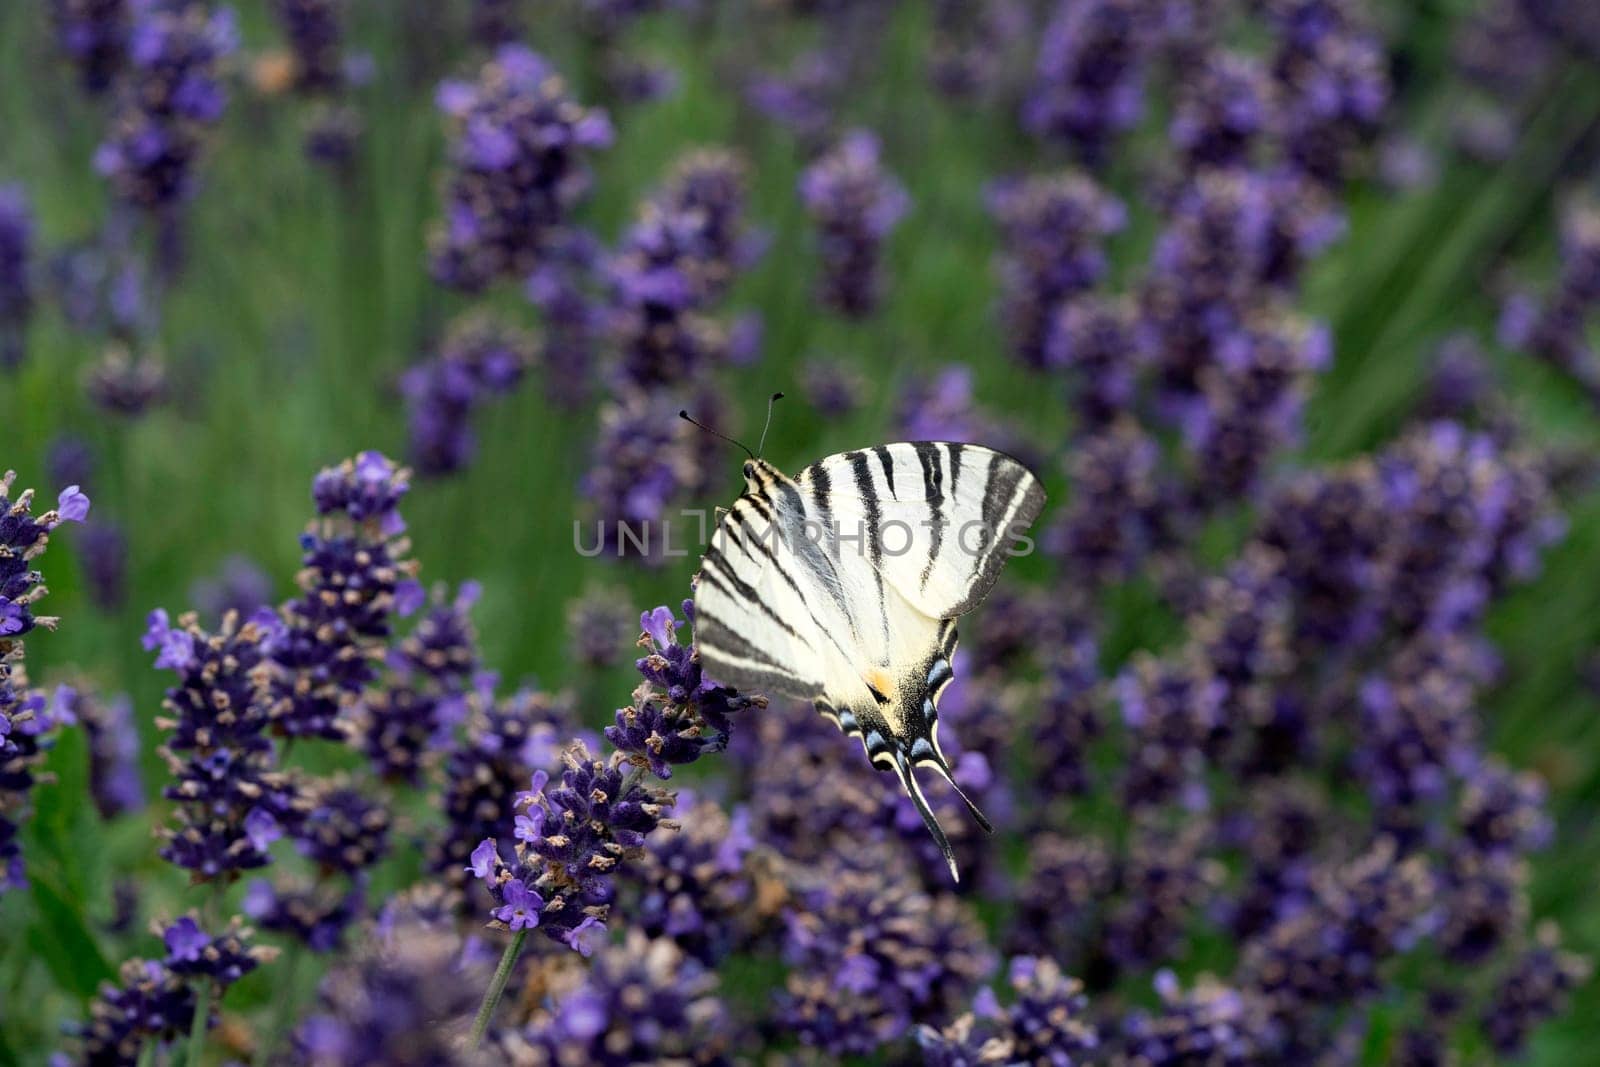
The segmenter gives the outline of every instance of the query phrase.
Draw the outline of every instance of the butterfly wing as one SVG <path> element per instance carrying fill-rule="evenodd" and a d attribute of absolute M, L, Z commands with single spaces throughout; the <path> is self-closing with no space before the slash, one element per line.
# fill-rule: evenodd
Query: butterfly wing
<path fill-rule="evenodd" d="M 835 528 L 842 543 L 859 545 L 883 581 L 895 588 L 915 608 L 933 619 L 953 618 L 971 610 L 986 597 L 1025 530 L 1036 520 L 1046 500 L 1040 481 L 1015 458 L 982 446 L 942 442 L 903 442 L 832 455 L 802 470 L 796 480 L 826 523 Z"/>
<path fill-rule="evenodd" d="M 872 763 L 894 771 L 958 878 L 952 849 L 915 778 L 914 768 L 931 768 L 949 782 L 985 831 L 993 827 L 958 787 L 938 741 L 938 698 L 953 676 L 951 664 L 957 641 L 955 618 L 980 602 L 995 582 L 1018 536 L 1037 518 L 1045 498 L 1037 479 L 1012 457 L 976 445 L 918 442 L 886 445 L 832 456 L 803 470 L 795 480 L 811 527 L 822 532 L 831 562 L 856 609 L 851 614 L 858 656 L 853 678 L 831 671 L 819 708 L 861 739 Z"/>
<path fill-rule="evenodd" d="M 695 581 L 695 642 L 706 671 L 716 680 L 743 690 L 814 701 L 823 695 L 825 667 L 821 652 L 821 640 L 796 576 L 803 574 L 780 531 L 772 508 L 756 495 L 746 493 L 724 515 L 712 537 Z"/>

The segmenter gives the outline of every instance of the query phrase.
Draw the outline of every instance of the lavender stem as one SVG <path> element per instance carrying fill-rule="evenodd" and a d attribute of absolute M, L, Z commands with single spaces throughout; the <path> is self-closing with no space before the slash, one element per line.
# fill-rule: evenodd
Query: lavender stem
<path fill-rule="evenodd" d="M 470 1043 L 472 1048 L 478 1048 L 496 1008 L 503 994 L 515 964 L 522 950 L 527 934 L 526 930 L 518 930 L 514 934 L 501 959 L 474 1020 Z"/>

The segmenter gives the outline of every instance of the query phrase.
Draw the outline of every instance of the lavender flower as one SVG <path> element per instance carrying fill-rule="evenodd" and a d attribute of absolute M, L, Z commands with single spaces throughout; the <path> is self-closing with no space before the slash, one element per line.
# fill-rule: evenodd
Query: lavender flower
<path fill-rule="evenodd" d="M 440 475 L 460 470 L 468 463 L 476 443 L 470 424 L 473 411 L 491 397 L 511 393 L 535 358 L 535 344 L 532 336 L 485 315 L 477 314 L 456 321 L 447 333 L 437 357 L 411 367 L 400 379 L 400 390 L 407 403 L 411 456 L 423 475 Z"/>
<path fill-rule="evenodd" d="M 75 1033 L 78 1049 L 76 1062 L 86 1065 L 135 1063 L 146 1040 L 169 1042 L 190 1031 L 197 1008 L 194 987 L 160 962 L 133 958 L 122 965 L 119 974 L 120 984 L 104 983 L 95 999 L 90 1002 L 88 1020 Z"/>
<path fill-rule="evenodd" d="M 1253 57 L 1236 52 L 1219 50 L 1206 53 L 1195 77 L 1184 85 L 1168 129 L 1169 138 L 1182 155 L 1184 165 L 1191 170 L 1207 166 L 1233 167 L 1250 164 L 1261 140 L 1272 134 L 1277 114 L 1276 88 L 1263 66 Z"/>
<path fill-rule="evenodd" d="M 290 46 L 294 70 L 294 88 L 303 93 L 326 93 L 338 90 L 344 82 L 343 58 L 341 54 L 342 20 L 342 0 L 275 0 L 274 10 Z"/>
<path fill-rule="evenodd" d="M 1133 1011 L 1124 1023 L 1119 1052 L 1112 1062 L 1120 1067 L 1139 1065 L 1236 1064 L 1259 1062 L 1272 1050 L 1275 1036 L 1268 1016 L 1254 994 L 1228 987 L 1210 976 L 1203 976 L 1190 991 L 1183 991 L 1171 971 L 1160 971 L 1155 983 L 1163 1004 L 1157 1012 Z"/>
<path fill-rule="evenodd" d="M 582 1063 L 613 1067 L 645 1062 L 667 1062 L 702 1065 L 731 1064 L 739 1035 L 728 1008 L 717 997 L 717 977 L 665 939 L 651 939 L 634 929 L 624 943 L 597 950 L 582 978 L 553 998 L 524 1028 L 501 1035 L 501 1046 L 511 1059 L 540 1067 L 574 1067 Z"/>
<path fill-rule="evenodd" d="M 582 107 L 569 96 L 565 84 L 538 55 L 519 45 L 505 45 L 482 67 L 475 82 L 446 81 L 439 87 L 438 104 L 450 122 L 451 168 L 444 199 L 444 221 L 431 238 L 432 272 L 441 285 L 477 292 L 498 278 L 526 276 L 539 266 L 590 185 L 585 152 L 610 145 L 613 131 L 604 112 Z"/>
<path fill-rule="evenodd" d="M 348 784 L 335 780 L 319 783 L 306 798 L 306 809 L 296 831 L 296 844 L 299 852 L 326 872 L 357 874 L 375 865 L 388 852 L 391 817 L 385 805 Z"/>
<path fill-rule="evenodd" d="M 953 896 L 930 897 L 913 886 L 913 881 L 874 856 L 868 865 L 837 856 L 806 883 L 785 919 L 784 956 L 790 967 L 778 1019 L 805 1044 L 831 1056 L 867 1054 L 907 1034 L 913 1026 L 947 1016 L 993 968 L 993 958 L 973 920 Z"/>
<path fill-rule="evenodd" d="M 1001 1006 L 991 990 L 983 989 L 975 999 L 973 1012 L 963 1015 L 941 1032 L 925 1025 L 917 1028 L 918 1041 L 927 1063 L 942 1067 L 1003 1063 L 1070 1064 L 1089 1061 L 1101 1044 L 1095 1024 L 1088 1017 L 1088 1007 L 1080 982 L 1063 974 L 1056 963 L 1048 959 L 1020 956 L 1011 959 L 1007 976 L 1016 1000 L 1006 1008 Z"/>
<path fill-rule="evenodd" d="M 326 1067 L 360 1061 L 452 1066 L 479 1062 L 460 1047 L 480 991 L 487 979 L 486 968 L 466 948 L 451 919 L 454 909 L 450 901 L 439 897 L 437 887 L 423 886 L 399 895 L 390 903 L 368 937 L 358 938 L 351 956 L 330 970 L 319 987 L 316 1001 L 294 1033 L 295 1054 L 306 1063 Z"/>
<path fill-rule="evenodd" d="M 451 885 L 465 884 L 468 859 L 486 837 L 511 848 L 516 800 L 534 770 L 553 765 L 566 738 L 574 733 L 570 709 L 541 693 L 525 690 L 496 703 L 483 691 L 474 694 L 465 742 L 450 749 L 444 763 L 446 785 L 442 804 L 448 823 L 443 837 L 436 845 L 430 858 L 433 869 L 444 873 Z"/>
<path fill-rule="evenodd" d="M 1180 798 L 1191 810 L 1204 805 L 1203 773 L 1207 749 L 1222 726 L 1221 711 L 1227 685 L 1210 673 L 1208 664 L 1194 659 L 1170 659 L 1140 658 L 1117 680 L 1116 691 L 1124 723 L 1130 733 L 1131 754 L 1124 789 L 1129 807 L 1155 806 Z"/>
<path fill-rule="evenodd" d="M 177 672 L 179 683 L 168 689 L 162 705 L 170 715 L 156 722 L 172 732 L 161 752 L 174 777 L 162 794 L 176 803 L 173 826 L 163 831 L 162 857 L 189 871 L 196 881 L 231 878 L 235 873 L 270 863 L 269 845 L 298 825 L 305 807 L 296 782 L 275 768 L 275 751 L 267 732 L 271 714 L 270 657 L 284 637 L 283 624 L 267 610 L 242 622 L 229 614 L 215 633 L 201 629 L 194 614 L 182 616 L 174 627 L 163 609 L 151 612 L 144 648 L 157 652 L 156 666 Z"/>
<path fill-rule="evenodd" d="M 604 761 L 593 759 L 581 741 L 566 752 L 560 784 L 547 788 L 549 776 L 540 770 L 532 776 L 532 789 L 520 794 L 519 801 L 524 810 L 515 823 L 516 848 L 512 863 L 502 856 L 493 837 L 485 837 L 472 852 L 469 870 L 487 886 L 497 905 L 490 913 L 495 924 L 510 930 L 539 929 L 548 937 L 587 955 L 592 951 L 591 932 L 603 929 L 613 892 L 612 873 L 623 861 L 637 858 L 647 835 L 662 823 L 663 809 L 671 804 L 670 796 L 638 783 L 638 775 L 624 772 L 625 761 L 617 754 Z"/>
<path fill-rule="evenodd" d="M 340 714 L 378 677 L 378 663 L 392 632 L 393 616 L 415 610 L 425 596 L 413 577 L 416 564 L 406 558 L 409 546 L 397 505 L 409 488 L 409 472 L 375 452 L 367 452 L 317 474 L 311 492 L 319 517 L 302 537 L 304 567 L 296 579 L 302 594 L 282 605 L 283 631 L 272 648 L 274 728 L 288 736 L 314 736 L 338 741 L 345 736 Z"/>
<path fill-rule="evenodd" d="M 0 369 L 15 369 L 24 359 L 26 330 L 34 305 L 32 268 L 34 220 L 22 187 L 15 185 L 0 185 Z"/>
<path fill-rule="evenodd" d="M 540 354 L 543 390 L 550 402 L 567 409 L 579 409 L 587 403 L 593 392 L 601 347 L 610 317 L 602 299 L 594 293 L 599 243 L 587 234 L 575 233 L 551 250 L 548 261 L 530 273 L 524 288 L 529 301 L 541 310 L 543 342 Z"/>
<path fill-rule="evenodd" d="M 1084 579 L 1093 582 L 1114 582 L 1127 578 L 1167 537 L 1170 490 L 1162 481 L 1157 444 L 1130 419 L 1117 421 L 1103 432 L 1081 440 L 1068 458 L 1068 475 L 1075 494 L 1054 526 L 1046 531 L 1046 546 Z"/>
<path fill-rule="evenodd" d="M 841 360 L 812 359 L 805 364 L 801 371 L 802 393 L 815 412 L 824 419 L 840 419 L 852 413 L 860 406 L 868 388 L 867 381 L 854 364 Z"/>
<path fill-rule="evenodd" d="M 46 451 L 46 468 L 52 480 L 60 484 L 87 485 L 94 480 L 95 457 L 88 443 L 80 437 L 68 434 L 61 434 L 51 440 Z"/>
<path fill-rule="evenodd" d="M 126 71 L 119 84 L 117 109 L 110 131 L 95 153 L 95 166 L 122 200 L 151 212 L 164 213 L 190 197 L 194 189 L 193 167 L 200 152 L 206 129 L 219 121 L 227 102 L 220 75 L 220 66 L 237 46 L 237 34 L 232 10 L 209 11 L 203 4 L 181 1 L 136 6 L 128 38 Z"/>
<path fill-rule="evenodd" d="M 749 831 L 749 811 L 735 808 L 730 814 L 713 802 L 680 791 L 674 808 L 683 821 L 681 830 L 659 828 L 647 837 L 641 861 L 629 870 L 625 884 L 629 921 L 649 936 L 670 938 L 687 955 L 707 966 L 714 966 L 752 935 L 756 888 L 748 857 L 756 845 Z"/>
<path fill-rule="evenodd" d="M 107 520 L 87 524 L 76 545 L 81 567 L 86 578 L 91 600 L 103 611 L 114 612 L 120 609 L 126 598 L 128 555 L 127 538 L 118 524 Z"/>
<path fill-rule="evenodd" d="M 731 727 L 730 716 L 747 709 L 765 707 L 765 698 L 745 696 L 705 676 L 691 646 L 679 644 L 675 633 L 680 623 L 664 605 L 641 615 L 642 645 L 648 653 L 635 664 L 646 681 L 634 692 L 634 704 L 617 712 L 615 724 L 606 728 L 605 737 L 633 764 L 648 767 L 657 778 L 670 779 L 673 765 L 695 762 L 702 753 L 725 749 Z M 693 601 L 681 604 L 686 617 L 693 619 Z"/>
<path fill-rule="evenodd" d="M 879 141 L 870 131 L 854 130 L 843 136 L 834 147 L 804 171 L 799 186 L 801 200 L 818 228 L 821 263 L 819 298 L 827 307 L 851 318 L 865 318 L 877 310 L 882 298 L 881 244 L 908 209 L 909 199 L 900 184 L 881 169 Z"/>
<path fill-rule="evenodd" d="M 1019 877 L 1016 890 L 1017 912 L 1007 943 L 1019 950 L 1047 950 L 1063 959 L 1084 959 L 1092 949 L 1099 909 L 1108 901 L 1115 882 L 1114 860 L 1108 849 L 1096 836 L 1067 837 L 1048 831 L 1033 834 L 1030 843 L 1027 871 Z"/>
<path fill-rule="evenodd" d="M 1036 370 L 1084 360 L 1073 354 L 1071 337 L 1063 337 L 1066 347 L 1051 344 L 1052 321 L 1064 305 L 1070 305 L 1073 297 L 1092 288 L 1107 272 L 1104 240 L 1122 229 L 1127 218 L 1123 205 L 1086 176 L 1071 173 L 1000 183 L 987 193 L 988 209 L 1001 230 L 1002 250 L 997 265 L 1002 291 L 1001 313 L 1017 359 Z"/>
<path fill-rule="evenodd" d="M 1329 1010 L 1367 995 L 1378 989 L 1377 967 L 1388 958 L 1406 949 L 1429 928 L 1433 883 L 1426 864 L 1420 857 L 1400 858 L 1391 839 L 1384 838 L 1348 865 L 1319 872 L 1310 904 L 1278 921 L 1247 949 L 1243 973 L 1265 1000 L 1273 1017 L 1284 1022 L 1295 1045 L 1314 1048 L 1317 1023 Z"/>
<path fill-rule="evenodd" d="M 125 64 L 133 3 L 126 0 L 51 0 L 51 14 L 59 47 L 77 69 L 81 86 L 92 94 L 102 93 L 110 87 Z"/>
<path fill-rule="evenodd" d="M 251 883 L 242 905 L 244 913 L 263 930 L 284 935 L 304 944 L 313 952 L 330 953 L 338 948 L 345 932 L 362 916 L 365 905 L 365 892 L 360 882 L 346 889 L 324 882 L 309 888 L 286 884 L 277 886 L 263 879 Z"/>
<path fill-rule="evenodd" d="M 224 559 L 220 567 L 212 576 L 195 580 L 189 588 L 189 599 L 206 618 L 219 620 L 231 610 L 247 618 L 272 600 L 272 581 L 251 559 L 238 555 L 231 555 Z"/>
<path fill-rule="evenodd" d="M 617 590 L 602 587 L 570 602 L 567 609 L 567 626 L 572 654 L 577 662 L 594 669 L 607 668 L 621 663 L 631 640 L 637 632 L 632 611 L 624 596 Z"/>
<path fill-rule="evenodd" d="M 1562 216 L 1561 271 L 1553 290 L 1542 305 L 1525 293 L 1514 294 L 1501 310 L 1500 335 L 1505 344 L 1526 351 L 1563 372 L 1594 398 L 1600 398 L 1600 360 L 1589 346 L 1584 325 L 1591 309 L 1600 301 L 1600 206 L 1582 201 L 1571 204 Z"/>
<path fill-rule="evenodd" d="M 1137 328 L 1134 307 L 1127 301 L 1085 296 L 1062 303 L 1045 328 L 1042 366 L 1067 369 L 1071 375 L 1080 432 L 1091 433 L 1108 427 L 1120 417 L 1132 413 L 1138 377 L 1149 359 L 1148 340 Z M 1012 307 L 1012 314 L 1026 316 L 1037 306 L 1029 300 L 1028 308 Z"/>
<path fill-rule="evenodd" d="M 617 373 L 625 382 L 646 387 L 692 382 L 716 361 L 730 357 L 728 336 L 700 315 L 724 295 L 738 268 L 750 263 L 759 248 L 744 226 L 745 166 L 737 156 L 724 151 L 701 151 L 682 158 L 665 186 L 645 204 L 618 251 L 607 263 L 605 274 L 611 290 L 611 329 L 620 357 Z"/>
<path fill-rule="evenodd" d="M 1332 185 L 1343 181 L 1351 169 L 1353 153 L 1373 137 L 1389 98 L 1387 68 L 1381 43 L 1365 24 L 1360 6 L 1352 0 L 1274 0 L 1266 8 L 1278 31 L 1272 71 L 1283 97 L 1284 134 L 1286 151 L 1296 166 L 1317 180 Z"/>
<path fill-rule="evenodd" d="M 833 124 L 839 96 L 847 82 L 846 66 L 841 56 L 830 48 L 818 48 L 803 53 L 796 57 L 785 72 L 764 74 L 752 80 L 745 88 L 745 98 L 756 111 L 789 130 L 806 146 L 819 146 L 825 142 Z"/>
<path fill-rule="evenodd" d="M 23 638 L 39 626 L 53 631 L 58 619 L 33 614 L 32 607 L 45 592 L 41 574 L 29 565 L 45 551 L 51 530 L 67 521 L 83 522 L 89 510 L 89 499 L 74 484 L 60 494 L 57 507 L 34 517 L 32 513 L 33 489 L 11 496 L 15 473 L 8 470 L 0 480 L 0 865 L 0 892 L 24 886 L 23 863 L 18 840 L 19 824 L 28 812 L 29 793 L 38 780 L 34 770 L 53 741 L 51 730 L 71 720 L 70 690 L 63 691 L 54 703 L 42 692 L 30 688 L 23 661 Z"/>
<path fill-rule="evenodd" d="M 91 793 L 102 818 L 109 819 L 143 810 L 147 803 L 139 765 L 141 745 L 131 699 L 123 693 L 104 701 L 87 689 L 79 688 L 72 711 L 84 726 L 89 742 L 89 781 Z"/>
<path fill-rule="evenodd" d="M 1586 979 L 1591 971 L 1589 963 L 1577 956 L 1560 950 L 1555 928 L 1547 923 L 1538 930 L 1534 944 L 1521 953 L 1496 987 L 1481 1019 L 1483 1031 L 1498 1054 L 1510 1056 L 1521 1050 L 1531 1030 L 1545 1019 L 1559 1013 L 1570 990 Z"/>
<path fill-rule="evenodd" d="M 1039 42 L 1033 83 L 1022 109 L 1023 123 L 1034 134 L 1069 145 L 1088 163 L 1097 165 L 1104 160 L 1111 140 L 1134 125 L 1142 111 L 1145 54 L 1155 33 L 1149 7 L 1134 0 L 1093 0 L 1087 3 L 1059 2 Z"/>
<path fill-rule="evenodd" d="M 150 355 L 134 357 L 125 349 L 115 345 L 108 348 L 103 358 L 84 370 L 84 386 L 89 399 L 98 407 L 111 414 L 131 418 L 142 416 L 165 399 L 167 392 L 167 376 L 160 359 Z"/>

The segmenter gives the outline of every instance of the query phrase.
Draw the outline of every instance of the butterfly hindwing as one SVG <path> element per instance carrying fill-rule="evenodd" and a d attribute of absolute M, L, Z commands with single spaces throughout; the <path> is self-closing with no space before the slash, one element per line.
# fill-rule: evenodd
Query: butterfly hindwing
<path fill-rule="evenodd" d="M 901 442 L 832 455 L 802 470 L 795 480 L 849 544 L 858 542 L 878 572 L 919 610 L 934 619 L 954 618 L 973 609 L 994 585 L 1020 533 L 1025 532 L 1041 512 L 1045 499 L 1039 480 L 1014 458 L 986 447 L 948 442 Z"/>

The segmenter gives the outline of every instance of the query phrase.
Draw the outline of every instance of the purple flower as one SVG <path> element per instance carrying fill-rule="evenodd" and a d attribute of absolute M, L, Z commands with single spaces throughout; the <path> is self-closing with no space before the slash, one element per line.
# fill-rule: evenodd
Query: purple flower
<path fill-rule="evenodd" d="M 180 671 L 188 670 L 196 662 L 195 643 L 193 635 L 182 627 L 173 627 L 166 609 L 158 608 L 152 610 L 147 617 L 147 629 L 141 640 L 142 645 L 147 651 L 160 649 L 154 664 L 156 668 Z"/>
<path fill-rule="evenodd" d="M 451 172 L 446 186 L 443 224 L 431 235 L 432 271 L 437 281 L 454 288 L 476 292 L 500 277 L 525 277 L 539 265 L 591 183 L 586 161 L 587 150 L 609 146 L 612 136 L 606 114 L 584 108 L 571 98 L 563 81 L 534 53 L 519 45 L 502 45 L 473 83 L 446 82 L 437 97 L 451 128 Z"/>
<path fill-rule="evenodd" d="M 486 838 L 472 851 L 470 864 L 467 868 L 478 880 L 487 880 L 495 872 L 499 859 L 496 843 L 493 838 Z"/>
<path fill-rule="evenodd" d="M 109 413 L 130 418 L 137 418 L 147 413 L 165 399 L 167 392 L 166 372 L 158 359 L 152 356 L 132 357 L 125 348 L 114 345 L 107 349 L 105 356 L 98 362 L 85 369 L 84 386 L 89 398 L 96 406 Z"/>
<path fill-rule="evenodd" d="M 237 35 L 231 10 L 211 11 L 201 4 L 139 4 L 134 6 L 128 42 L 126 71 L 119 83 L 118 104 L 110 131 L 95 154 L 96 168 L 110 179 L 114 191 L 124 201 L 153 212 L 167 210 L 186 199 L 193 191 L 192 168 L 200 152 L 206 128 L 218 122 L 226 104 L 226 92 L 219 75 L 221 62 L 237 48 Z"/>
<path fill-rule="evenodd" d="M 88 514 L 90 503 L 88 496 L 80 490 L 79 485 L 70 485 L 60 493 L 58 500 L 58 514 L 61 521 L 83 522 Z"/>
<path fill-rule="evenodd" d="M 62 51 L 77 69 L 80 83 L 91 94 L 102 93 L 111 86 L 124 65 L 132 4 L 129 0 L 53 0 L 51 10 L 57 41 Z"/>
<path fill-rule="evenodd" d="M 571 949 L 585 958 L 592 957 L 599 944 L 603 942 L 606 932 L 605 924 L 591 915 L 587 915 L 563 936 L 563 942 Z"/>
<path fill-rule="evenodd" d="M 34 305 L 32 270 L 34 220 L 21 186 L 0 184 L 0 369 L 11 370 L 21 363 L 25 354 L 25 333 Z"/>
<path fill-rule="evenodd" d="M 1050 338 L 1053 317 L 1103 278 L 1109 264 L 1103 247 L 1107 238 L 1125 227 L 1125 207 L 1085 175 L 1070 173 L 997 183 L 986 194 L 988 210 L 1001 230 L 1001 250 L 996 266 L 1002 289 L 1001 313 L 1015 356 L 1026 365 L 1037 369 L 1066 366 L 1072 354 L 1051 347 Z"/>
<path fill-rule="evenodd" d="M 1150 44 L 1156 37 L 1152 9 L 1133 0 L 1089 0 L 1083 3 L 1066 1 L 1057 4 L 1039 42 L 1032 87 L 1021 110 L 1024 126 L 1038 135 L 1066 143 L 1092 165 L 1104 161 L 1111 139 L 1135 125 L 1143 109 L 1144 72 Z"/>
<path fill-rule="evenodd" d="M 475 447 L 470 421 L 475 410 L 490 399 L 510 394 L 536 357 L 533 336 L 481 313 L 459 319 L 448 329 L 437 357 L 414 366 L 401 377 L 400 388 L 409 409 L 410 453 L 423 475 L 442 475 L 464 467 Z"/>
<path fill-rule="evenodd" d="M 817 227 L 821 267 L 818 298 L 828 307 L 848 317 L 861 318 L 874 313 L 882 299 L 881 244 L 909 208 L 909 198 L 901 185 L 881 168 L 879 140 L 870 131 L 854 130 L 843 136 L 834 147 L 804 171 L 798 184 L 802 201 Z"/>
<path fill-rule="evenodd" d="M 123 814 L 141 812 L 146 802 L 140 767 L 141 742 L 134 718 L 132 701 L 123 693 L 105 701 L 86 690 L 76 694 L 77 717 L 84 725 L 89 743 L 89 786 L 97 808 L 103 818 L 111 819 Z"/>
<path fill-rule="evenodd" d="M 595 949 L 581 983 L 556 997 L 548 1010 L 520 1034 L 539 1060 L 610 1064 L 681 1061 L 726 1063 L 741 1036 L 728 1010 L 716 995 L 717 977 L 680 953 L 669 941 L 647 939 L 637 931 L 630 931 L 626 943 Z"/>
<path fill-rule="evenodd" d="M 499 887 L 500 899 L 504 902 L 501 907 L 492 910 L 491 914 L 514 931 L 530 929 L 539 926 L 540 910 L 544 904 L 543 898 L 519 880 L 514 879 Z"/>
<path fill-rule="evenodd" d="M 76 541 L 76 547 L 91 598 L 97 607 L 109 612 L 118 610 L 125 600 L 128 562 L 128 547 L 126 537 L 118 525 L 105 521 L 98 521 L 87 525 Z M 75 510 L 87 511 L 86 505 Z"/>
<path fill-rule="evenodd" d="M 166 929 L 163 936 L 168 952 L 169 964 L 193 964 L 200 962 L 202 950 L 211 944 L 211 938 L 203 932 L 193 917 L 185 916 Z"/>

